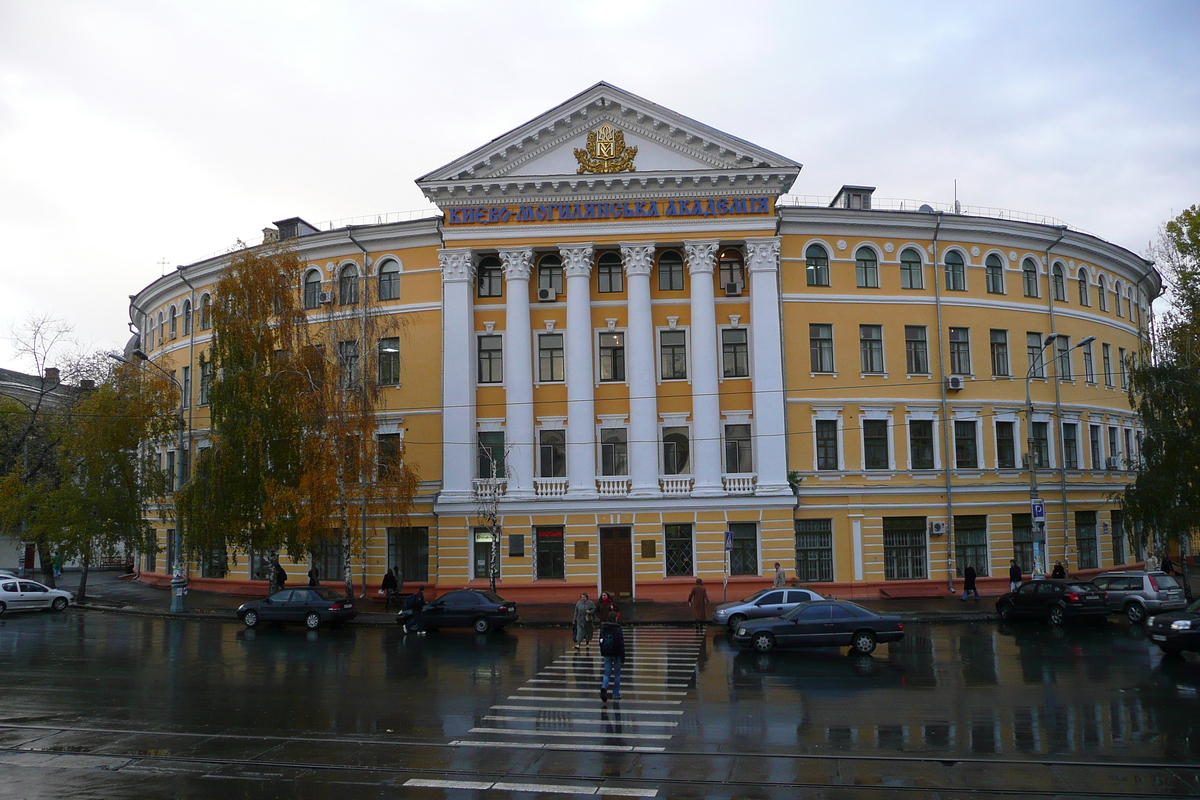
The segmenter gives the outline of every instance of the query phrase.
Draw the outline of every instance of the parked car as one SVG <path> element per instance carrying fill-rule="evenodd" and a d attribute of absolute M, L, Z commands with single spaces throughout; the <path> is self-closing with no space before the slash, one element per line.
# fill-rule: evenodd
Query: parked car
<path fill-rule="evenodd" d="M 283 589 L 261 600 L 247 602 L 238 608 L 238 616 L 248 628 L 254 628 L 261 622 L 303 622 L 310 629 L 315 629 L 326 622 L 337 623 L 344 622 L 354 618 L 357 612 L 352 600 L 327 587 L 305 587 L 293 589 Z"/>
<path fill-rule="evenodd" d="M 851 602 L 823 600 L 801 603 L 781 617 L 742 621 L 734 631 L 734 642 L 744 648 L 752 648 L 758 652 L 769 652 L 777 648 L 849 646 L 859 653 L 868 654 L 874 651 L 878 642 L 892 642 L 901 640 L 904 634 L 901 619 L 896 616 L 881 616 Z"/>
<path fill-rule="evenodd" d="M 1104 591 L 1092 582 L 1060 580 L 1033 580 L 1022 584 L 1015 591 L 1004 594 L 996 602 L 997 612 L 1003 620 L 1026 618 L 1046 619 L 1053 625 L 1061 625 L 1069 619 L 1083 618 L 1104 619 L 1111 611 Z"/>
<path fill-rule="evenodd" d="M 1176 655 L 1184 650 L 1196 652 L 1200 652 L 1200 599 L 1183 609 L 1155 615 L 1147 619 L 1147 630 L 1151 640 L 1157 644 L 1165 654 Z"/>
<path fill-rule="evenodd" d="M 1123 613 L 1134 623 L 1141 623 L 1151 614 L 1184 608 L 1188 605 L 1183 588 L 1173 577 L 1163 572 L 1130 571 L 1104 572 L 1091 580 L 1106 592 L 1109 605 L 1113 611 Z"/>
<path fill-rule="evenodd" d="M 407 618 L 404 610 L 397 614 L 397 624 L 407 625 L 406 629 L 432 631 L 445 627 L 471 627 L 478 633 L 486 633 L 493 630 L 498 631 L 519 619 L 515 603 L 507 601 L 491 591 L 473 590 L 459 590 L 450 592 L 425 605 L 415 623 Z"/>
<path fill-rule="evenodd" d="M 70 592 L 49 588 L 35 581 L 4 576 L 0 578 L 0 613 L 30 610 L 49 609 L 56 612 L 61 612 L 74 602 L 74 597 Z"/>
<path fill-rule="evenodd" d="M 717 606 L 713 613 L 713 623 L 728 626 L 735 629 L 739 623 L 747 619 L 781 616 L 796 607 L 799 603 L 826 599 L 812 590 L 792 588 L 775 588 L 762 590 L 742 600 L 728 602 Z"/>
<path fill-rule="evenodd" d="M 15 578 L 19 577 L 15 572 L 8 570 L 4 569 L 0 569 L 0 578 Z"/>

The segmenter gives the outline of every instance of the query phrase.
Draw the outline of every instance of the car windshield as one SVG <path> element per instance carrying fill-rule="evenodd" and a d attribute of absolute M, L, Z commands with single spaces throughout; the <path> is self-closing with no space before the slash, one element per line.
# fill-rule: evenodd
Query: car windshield
<path fill-rule="evenodd" d="M 507 602 L 498 595 L 489 591 L 479 591 L 478 595 L 495 604 L 503 604 Z"/>
<path fill-rule="evenodd" d="M 798 604 L 793 608 L 789 610 L 781 616 L 785 619 L 792 619 L 802 613 L 804 609 L 812 606 L 815 601 L 806 601 Z"/>
<path fill-rule="evenodd" d="M 313 587 L 308 590 L 314 592 L 323 600 L 330 600 L 330 601 L 343 599 L 343 595 L 327 587 Z"/>
<path fill-rule="evenodd" d="M 1154 578 L 1155 582 L 1160 590 L 1174 589 L 1179 588 L 1179 584 L 1173 577 L 1165 575 L 1155 575 Z"/>
<path fill-rule="evenodd" d="M 744 603 L 748 603 L 753 602 L 759 599 L 774 589 L 763 589 L 746 598 L 738 602 Z"/>

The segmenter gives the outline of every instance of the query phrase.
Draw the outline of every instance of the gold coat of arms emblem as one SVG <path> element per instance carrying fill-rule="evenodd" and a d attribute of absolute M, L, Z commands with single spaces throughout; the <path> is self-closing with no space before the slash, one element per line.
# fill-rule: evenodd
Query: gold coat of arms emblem
<path fill-rule="evenodd" d="M 574 153 L 579 165 L 577 173 L 613 173 L 625 171 L 637 171 L 633 163 L 638 150 L 637 146 L 629 147 L 625 145 L 623 131 L 614 128 L 610 125 L 605 124 L 588 133 L 586 149 L 575 148 Z"/>

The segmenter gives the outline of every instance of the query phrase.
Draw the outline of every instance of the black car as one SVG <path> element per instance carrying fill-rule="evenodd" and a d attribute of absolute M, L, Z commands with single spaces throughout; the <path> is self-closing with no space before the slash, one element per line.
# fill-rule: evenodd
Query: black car
<path fill-rule="evenodd" d="M 853 603 L 844 601 L 814 601 L 800 604 L 780 617 L 742 621 L 734 631 L 734 642 L 744 648 L 752 648 L 758 652 L 769 652 L 777 648 L 849 646 L 859 653 L 869 654 L 874 651 L 878 642 L 892 642 L 901 640 L 904 636 L 901 618 L 894 616 L 881 616 Z"/>
<path fill-rule="evenodd" d="M 427 631 L 433 631 L 445 627 L 471 627 L 478 633 L 486 633 L 493 630 L 498 631 L 519 619 L 515 603 L 506 601 L 494 592 L 468 589 L 450 592 L 425 605 L 419 616 L 417 626 Z M 397 623 L 404 624 L 405 611 L 397 615 Z"/>
<path fill-rule="evenodd" d="M 1200 599 L 1184 609 L 1154 615 L 1148 619 L 1147 630 L 1151 640 L 1157 644 L 1165 654 L 1175 655 L 1185 650 L 1200 653 Z"/>
<path fill-rule="evenodd" d="M 249 629 L 255 627 L 261 622 L 304 622 L 309 629 L 315 629 L 325 622 L 343 622 L 354 618 L 357 612 L 352 600 L 326 587 L 305 587 L 293 589 L 283 589 L 261 600 L 247 602 L 238 608 L 238 616 Z"/>
<path fill-rule="evenodd" d="M 1046 619 L 1053 625 L 1061 625 L 1069 619 L 1085 618 L 1105 619 L 1111 611 L 1105 591 L 1091 582 L 1050 579 L 1026 582 L 1017 587 L 1016 591 L 1004 594 L 996 602 L 996 609 L 1002 620 L 1026 618 Z"/>

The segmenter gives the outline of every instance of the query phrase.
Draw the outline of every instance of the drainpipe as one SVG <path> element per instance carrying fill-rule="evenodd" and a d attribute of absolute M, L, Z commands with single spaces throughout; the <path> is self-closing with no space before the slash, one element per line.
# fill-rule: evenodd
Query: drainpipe
<path fill-rule="evenodd" d="M 366 248 L 354 238 L 352 226 L 347 226 L 347 235 L 350 241 L 363 252 L 363 269 L 361 275 L 361 290 L 360 294 L 362 354 L 360 358 L 360 395 L 362 399 L 362 412 L 366 411 L 367 345 L 367 297 L 369 284 L 367 278 L 367 273 L 371 262 Z M 361 471 L 362 493 L 360 505 L 361 527 L 361 544 L 363 552 L 361 574 L 361 598 L 366 598 L 367 594 L 367 490 L 367 474 Z"/>
<path fill-rule="evenodd" d="M 1059 477 L 1063 532 L 1063 559 L 1069 562 L 1065 566 L 1069 568 L 1070 562 L 1067 554 L 1069 545 L 1068 497 L 1065 470 L 1065 447 L 1063 442 L 1062 429 L 1061 385 L 1064 376 L 1061 373 L 1063 364 L 1056 356 L 1054 364 L 1055 384 L 1055 419 L 1058 423 L 1058 429 L 1054 432 L 1058 445 L 1059 465 L 1058 469 Z M 1045 250 L 1048 281 L 1048 309 L 1050 320 L 1050 333 L 1057 334 L 1056 325 L 1053 271 L 1053 263 L 1051 259 L 1051 252 L 1065 237 L 1067 230 L 1066 226 L 1058 226 L 1058 237 Z M 1048 567 L 1050 558 L 1047 551 L 1045 560 Z M 1047 534 L 1044 538 L 1048 548 L 1049 538 Z M 1057 339 L 1053 348 L 1058 351 Z M 1064 292 L 1066 279 L 1064 270 Z M 1032 432 L 1032 418 L 1029 422 Z M 1066 378 L 1073 379 L 1071 374 Z"/>
<path fill-rule="evenodd" d="M 954 540 L 953 509 L 950 438 L 951 429 L 950 425 L 945 366 L 945 351 L 939 273 L 939 238 L 943 215 L 939 211 L 932 239 L 933 279 L 935 291 L 936 324 L 937 330 L 938 376 L 942 414 L 942 428 L 943 470 L 946 495 L 947 533 L 947 579 L 949 593 L 954 594 L 954 557 L 953 544 Z"/>

